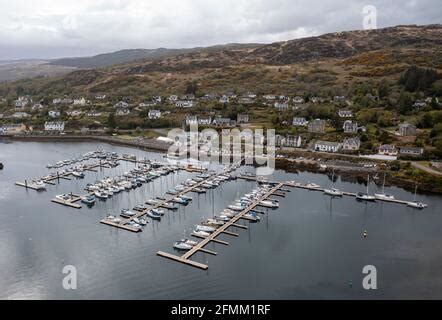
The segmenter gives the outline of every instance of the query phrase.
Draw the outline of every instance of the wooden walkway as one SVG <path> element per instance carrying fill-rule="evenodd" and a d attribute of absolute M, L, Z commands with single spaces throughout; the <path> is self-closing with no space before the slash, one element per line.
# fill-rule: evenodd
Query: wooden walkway
<path fill-rule="evenodd" d="M 324 192 L 325 188 L 319 187 L 314 187 L 308 186 L 305 184 L 298 182 L 281 182 L 286 186 L 294 187 L 296 188 L 305 189 L 311 191 L 317 191 Z M 238 178 L 249 181 L 253 181 L 263 183 L 267 183 L 272 184 L 279 183 L 276 181 L 267 181 L 259 179 L 255 177 L 242 175 L 238 177 Z M 397 199 L 380 199 L 376 198 L 376 201 L 391 202 L 389 203 L 403 204 L 408 205 L 409 201 Z M 357 193 L 352 192 L 342 191 L 344 196 L 356 197 Z M 279 194 L 274 194 L 277 195 Z"/>
<path fill-rule="evenodd" d="M 189 250 L 181 256 L 179 256 L 168 253 L 162 251 L 158 251 L 157 255 L 170 259 L 195 267 L 206 270 L 208 267 L 208 265 L 197 262 L 190 259 L 193 255 L 199 251 L 214 254 L 214 252 L 207 252 L 211 251 L 203 248 L 211 241 L 228 245 L 228 243 L 221 240 L 215 239 L 221 234 L 227 234 L 233 236 L 240 236 L 236 233 L 234 233 L 227 230 L 230 227 L 236 227 L 241 226 L 237 223 L 240 219 L 257 220 L 244 215 L 251 211 L 260 204 L 261 201 L 265 200 L 272 195 L 282 187 L 285 183 L 278 183 L 273 187 L 264 195 L 252 203 L 242 211 L 237 214 L 230 220 L 223 225 L 218 228 L 211 234 Z M 246 226 L 242 226 L 242 228 L 246 228 Z"/>

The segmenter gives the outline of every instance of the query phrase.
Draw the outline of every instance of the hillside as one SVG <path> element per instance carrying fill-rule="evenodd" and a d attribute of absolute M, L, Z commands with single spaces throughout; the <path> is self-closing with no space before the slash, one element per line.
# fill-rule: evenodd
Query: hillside
<path fill-rule="evenodd" d="M 317 92 L 323 90 L 341 91 L 354 82 L 370 79 L 379 80 L 383 78 L 398 79 L 400 75 L 410 64 L 442 70 L 442 25 L 417 26 L 413 25 L 392 27 L 374 30 L 352 31 L 326 34 L 320 36 L 293 40 L 265 45 L 232 45 L 190 49 L 191 52 L 178 51 L 174 53 L 166 49 L 158 49 L 150 52 L 149 58 L 97 70 L 79 70 L 58 78 L 26 80 L 0 85 L 0 95 L 15 95 L 18 87 L 22 90 L 46 95 L 106 93 L 111 96 L 137 95 L 142 97 L 157 94 L 184 93 L 187 82 L 196 81 L 201 92 L 235 90 L 239 92 L 250 90 L 260 92 Z"/>
<path fill-rule="evenodd" d="M 208 51 L 240 47 L 247 47 L 252 48 L 258 46 L 255 44 L 230 44 L 228 45 L 216 46 L 204 48 L 199 47 L 195 48 L 171 49 L 164 48 L 152 49 L 129 49 L 87 57 L 78 57 L 57 59 L 49 62 L 52 65 L 81 68 L 79 69 L 87 69 L 109 67 L 114 65 L 127 63 L 145 59 L 146 60 L 154 60 L 203 50 Z"/>

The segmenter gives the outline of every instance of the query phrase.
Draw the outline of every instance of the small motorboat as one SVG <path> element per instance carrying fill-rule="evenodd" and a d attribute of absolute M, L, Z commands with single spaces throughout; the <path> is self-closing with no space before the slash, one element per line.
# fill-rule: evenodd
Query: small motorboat
<path fill-rule="evenodd" d="M 96 190 L 94 193 L 95 196 L 100 199 L 106 199 L 108 198 L 108 194 L 103 192 L 99 190 Z"/>
<path fill-rule="evenodd" d="M 214 227 L 201 225 L 196 225 L 196 230 L 199 231 L 203 231 L 209 233 L 211 233 L 215 231 L 216 229 Z"/>
<path fill-rule="evenodd" d="M 171 200 L 171 201 L 175 203 L 177 203 L 182 205 L 186 205 L 190 202 L 180 197 L 176 197 Z"/>
<path fill-rule="evenodd" d="M 409 201 L 411 202 L 407 202 L 407 206 L 414 208 L 421 209 L 423 209 L 427 207 L 427 204 L 423 203 L 419 201 Z"/>
<path fill-rule="evenodd" d="M 165 214 L 164 210 L 158 209 L 159 208 L 154 208 L 152 209 L 151 210 L 151 211 L 158 215 L 163 216 Z"/>
<path fill-rule="evenodd" d="M 130 216 L 134 216 L 135 214 L 134 212 L 128 209 L 121 209 L 121 214 L 123 215 Z"/>
<path fill-rule="evenodd" d="M 329 195 L 334 197 L 337 196 L 343 196 L 343 192 L 340 190 L 336 188 L 332 188 L 330 189 L 326 189 L 324 190 L 324 194 Z"/>
<path fill-rule="evenodd" d="M 274 209 L 279 208 L 279 203 L 273 200 L 274 201 L 270 200 L 264 200 L 260 201 L 259 205 L 265 207 Z"/>
<path fill-rule="evenodd" d="M 143 205 L 141 204 L 137 204 L 139 205 L 136 205 L 133 209 L 137 211 L 143 211 L 147 208 Z"/>
<path fill-rule="evenodd" d="M 173 247 L 178 250 L 187 250 L 185 251 L 192 249 L 193 246 L 186 243 L 184 242 L 178 241 L 174 243 Z"/>
<path fill-rule="evenodd" d="M 93 205 L 95 203 L 96 199 L 97 198 L 93 195 L 87 195 L 89 196 L 81 197 L 81 202 L 82 202 L 88 205 Z"/>
<path fill-rule="evenodd" d="M 43 181 L 39 180 L 35 180 L 28 186 L 36 190 L 41 191 L 39 190 L 44 190 L 46 189 L 46 185 Z"/>
<path fill-rule="evenodd" d="M 159 203 L 161 201 L 153 199 L 150 199 L 146 201 L 146 204 L 153 205 L 155 205 Z"/>
<path fill-rule="evenodd" d="M 234 205 L 229 205 L 228 208 L 235 211 L 241 211 L 245 209 L 245 207 L 244 206 Z"/>
<path fill-rule="evenodd" d="M 85 174 L 82 172 L 74 171 L 73 170 L 72 175 L 78 178 L 82 178 L 81 179 L 85 177 Z"/>
<path fill-rule="evenodd" d="M 356 198 L 357 200 L 366 201 L 375 201 L 376 199 L 375 197 L 366 193 L 359 192 L 358 194 L 357 192 Z"/>
<path fill-rule="evenodd" d="M 395 200 L 395 197 L 393 195 L 382 193 L 375 193 L 374 196 L 376 199 L 383 200 L 388 200 L 386 201 L 391 200 L 389 201 L 394 200 Z"/>
<path fill-rule="evenodd" d="M 250 219 L 255 219 L 250 221 L 254 222 L 253 221 L 255 222 L 260 221 L 260 217 L 257 215 L 250 213 L 248 213 L 243 216 Z"/>
<path fill-rule="evenodd" d="M 181 239 L 180 242 L 185 243 L 189 245 L 194 246 L 198 244 L 198 242 L 193 240 L 187 239 Z"/>
<path fill-rule="evenodd" d="M 202 237 L 204 238 L 209 236 L 210 234 L 210 233 L 203 231 L 197 231 L 199 230 L 193 232 L 193 233 L 195 236 Z"/>
<path fill-rule="evenodd" d="M 159 214 L 152 211 L 154 210 L 148 210 L 146 214 L 148 214 L 146 215 L 153 219 L 160 220 L 161 218 L 161 214 Z"/>
<path fill-rule="evenodd" d="M 320 187 L 320 185 L 313 183 L 310 182 L 305 185 L 305 186 L 310 189 L 319 189 Z"/>
<path fill-rule="evenodd" d="M 71 199 L 71 196 L 66 194 L 61 194 L 63 195 L 56 195 L 55 198 L 62 201 L 67 201 Z"/>
<path fill-rule="evenodd" d="M 139 220 L 139 224 L 143 226 L 147 225 L 148 221 L 143 218 L 140 218 Z"/>

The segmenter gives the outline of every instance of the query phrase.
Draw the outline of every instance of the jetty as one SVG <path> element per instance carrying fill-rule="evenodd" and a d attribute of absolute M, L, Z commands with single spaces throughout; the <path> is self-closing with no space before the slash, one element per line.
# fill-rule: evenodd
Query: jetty
<path fill-rule="evenodd" d="M 228 245 L 227 242 L 217 239 L 218 236 L 222 234 L 238 237 L 239 234 L 226 230 L 231 227 L 238 227 L 244 229 L 248 227 L 237 223 L 241 219 L 256 221 L 256 219 L 245 215 L 261 204 L 260 202 L 267 199 L 280 189 L 285 183 L 279 183 L 274 186 L 265 194 L 256 200 L 236 215 L 230 220 L 218 228 L 206 238 L 199 236 L 197 237 L 204 239 L 187 252 L 180 256 L 161 251 L 157 251 L 157 255 L 191 266 L 205 270 L 208 269 L 208 265 L 194 261 L 190 259 L 194 254 L 200 251 L 214 255 L 218 253 L 203 248 L 210 242 L 214 242 Z"/>

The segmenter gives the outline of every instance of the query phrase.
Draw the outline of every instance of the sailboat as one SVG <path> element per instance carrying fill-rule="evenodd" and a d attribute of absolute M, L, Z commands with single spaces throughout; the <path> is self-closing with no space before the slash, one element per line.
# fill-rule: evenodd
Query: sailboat
<path fill-rule="evenodd" d="M 385 183 L 386 173 L 384 173 L 384 176 L 382 189 L 382 193 L 375 193 L 374 195 L 376 199 L 383 200 L 393 200 L 395 199 L 393 195 L 387 194 L 385 192 Z"/>
<path fill-rule="evenodd" d="M 324 194 L 332 196 L 332 197 L 337 196 L 343 196 L 343 192 L 336 188 L 332 188 L 330 189 L 324 189 Z M 334 181 L 334 169 L 333 167 L 332 180 L 332 185 Z"/>
<path fill-rule="evenodd" d="M 414 207 L 412 208 L 422 209 L 427 207 L 427 204 L 423 203 L 419 201 L 416 201 L 417 185 L 416 183 L 415 190 L 413 201 L 409 202 L 407 202 L 407 206 Z"/>
<path fill-rule="evenodd" d="M 369 183 L 369 174 L 367 177 L 367 188 L 366 193 L 362 193 L 362 192 L 357 193 L 356 198 L 357 200 L 370 201 L 375 201 L 376 198 L 368 193 Z"/>

